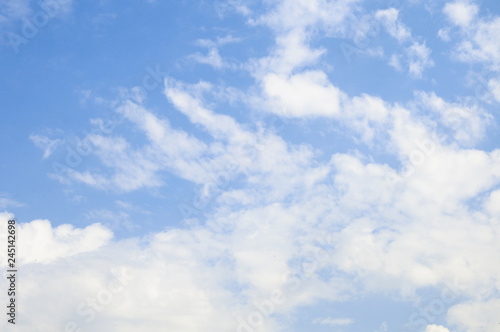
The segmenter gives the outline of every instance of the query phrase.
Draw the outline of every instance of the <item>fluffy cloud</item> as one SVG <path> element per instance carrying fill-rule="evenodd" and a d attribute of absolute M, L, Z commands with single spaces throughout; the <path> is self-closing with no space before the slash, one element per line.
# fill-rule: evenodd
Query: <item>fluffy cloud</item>
<path fill-rule="evenodd" d="M 498 16 L 478 17 L 479 8 L 473 2 L 465 1 L 456 1 L 451 3 L 446 4 L 443 11 L 454 25 L 461 27 L 459 34 L 462 40 L 456 45 L 454 52 L 454 57 L 460 61 L 472 63 L 484 63 L 491 69 L 498 70 L 500 62 L 500 43 L 496 37 L 500 30 L 500 19 Z"/>
<path fill-rule="evenodd" d="M 294 117 L 321 116 L 329 117 L 338 115 L 340 106 L 340 92 L 338 88 L 334 87 L 323 72 L 317 71 L 308 71 L 289 77 L 289 78 L 272 74 L 265 76 L 262 83 L 264 92 L 269 101 L 269 109 L 280 115 Z"/>
<path fill-rule="evenodd" d="M 493 331 L 498 328 L 498 312 L 500 309 L 500 301 L 496 298 L 492 298 L 482 302 L 478 301 L 459 304 L 450 309 L 447 318 L 449 322 L 457 325 L 461 329 L 465 331 Z"/>
<path fill-rule="evenodd" d="M 408 110 L 367 95 L 350 100 L 352 113 L 360 112 L 378 140 L 377 124 L 390 128 L 388 139 L 400 161 L 415 159 L 415 150 L 423 157 L 410 175 L 381 163 L 367 161 L 365 156 L 339 153 L 320 163 L 311 147 L 291 145 L 274 133 L 249 129 L 228 115 L 218 114 L 202 105 L 199 85 L 186 85 L 167 78 L 165 94 L 177 109 L 212 136 L 216 142 L 209 146 L 202 145 L 193 137 L 171 128 L 168 123 L 137 104 L 127 103 L 118 110 L 148 138 L 147 149 L 168 157 L 170 169 L 193 182 L 200 181 L 195 172 L 183 166 L 186 161 L 205 156 L 196 166 L 215 175 L 228 160 L 236 161 L 238 173 L 245 179 L 238 188 L 228 187 L 216 200 L 220 205 L 206 215 L 205 225 L 150 234 L 147 238 L 111 241 L 109 231 L 98 224 L 79 230 L 65 225 L 53 229 L 46 220 L 21 225 L 20 233 L 27 241 L 32 262 L 24 270 L 31 290 L 22 301 L 34 304 L 24 310 L 50 328 L 74 321 L 80 325 L 93 324 L 103 328 L 133 331 L 135 325 L 147 326 L 154 332 L 159 326 L 194 331 L 202 326 L 207 330 L 230 330 L 249 320 L 256 307 L 278 291 L 286 295 L 286 301 L 274 307 L 276 314 L 290 313 L 299 305 L 307 305 L 319 300 L 339 301 L 360 292 L 365 294 L 387 291 L 410 297 L 421 287 L 438 287 L 458 276 L 462 296 L 472 299 L 494 290 L 500 277 L 500 270 L 486 259 L 500 252 L 496 235 L 498 231 L 497 192 L 492 192 L 482 207 L 470 208 L 467 202 L 500 184 L 500 151 L 466 150 L 445 142 L 434 141 L 428 145 L 433 129 L 432 124 L 416 117 Z M 114 269 L 123 270 L 135 278 L 102 310 L 95 310 L 96 318 L 75 312 L 87 298 L 101 297 L 100 303 L 107 303 L 105 296 L 107 285 L 116 278 L 107 265 L 112 260 Z M 122 163 L 132 158 L 123 156 L 124 151 L 133 151 L 125 138 L 92 137 L 105 167 L 121 173 Z M 65 300 L 57 300 L 33 285 L 35 278 L 53 292 L 52 273 L 58 273 Z M 54 308 L 35 314 L 36 297 L 54 299 Z M 423 94 L 420 99 L 439 110 L 448 104 L 432 94 Z M 163 144 L 168 136 L 193 147 L 189 152 Z M 265 331 L 280 329 L 278 321 L 271 316 L 265 318 L 260 326 Z M 111 317 L 129 317 L 134 325 L 109 327 Z M 386 180 L 393 173 L 400 174 L 400 182 L 392 184 Z M 89 281 L 78 287 L 74 271 Z M 243 148 L 246 143 L 254 146 L 251 153 Z M 473 324 L 461 318 L 453 324 Z M 58 318 L 50 321 L 42 318 L 41 314 Z M 175 285 L 176 289 L 161 287 L 165 284 Z M 327 270 L 329 278 L 320 277 Z M 193 315 L 201 318 L 193 323 Z M 166 316 L 159 312 L 173 313 Z"/>
<path fill-rule="evenodd" d="M 434 66 L 434 61 L 430 58 L 431 51 L 429 47 L 427 47 L 425 43 L 414 42 L 412 45 L 405 49 L 408 57 L 409 65 L 409 73 L 416 78 L 421 78 L 424 70 Z"/>
<path fill-rule="evenodd" d="M 20 237 L 19 247 L 22 247 L 23 254 L 20 262 L 21 264 L 38 263 L 47 263 L 58 259 L 70 257 L 78 254 L 97 250 L 104 245 L 111 239 L 112 235 L 110 231 L 99 224 L 94 224 L 83 229 L 75 229 L 74 226 L 67 224 L 52 228 L 49 221 L 45 220 L 36 220 L 29 223 L 23 224 L 19 227 Z"/>
<path fill-rule="evenodd" d="M 398 40 L 400 43 L 405 41 L 411 38 L 411 33 L 409 29 L 400 21 L 398 17 L 400 12 L 394 8 L 390 8 L 385 10 L 379 10 L 375 13 L 375 17 L 381 21 L 385 28 L 391 36 Z"/>
<path fill-rule="evenodd" d="M 479 10 L 477 5 L 470 1 L 466 0 L 459 0 L 454 2 L 450 2 L 445 5 L 443 9 L 443 12 L 453 24 L 464 28 L 468 27 L 475 19 L 477 15 Z"/>
<path fill-rule="evenodd" d="M 449 103 L 440 98 L 434 93 L 417 92 L 416 96 L 423 108 L 428 109 L 438 114 L 441 123 L 453 130 L 453 135 L 455 140 L 463 144 L 470 145 L 482 138 L 488 125 L 493 117 L 476 106 L 468 106 L 458 103 Z"/>
<path fill-rule="evenodd" d="M 449 329 L 446 328 L 442 326 L 434 325 L 434 324 L 432 325 L 428 325 L 425 330 L 424 332 L 450 332 Z"/>
<path fill-rule="evenodd" d="M 410 29 L 403 24 L 399 17 L 399 10 L 392 8 L 376 11 L 375 17 L 382 25 L 388 33 L 402 45 L 409 45 L 404 48 L 404 54 L 392 54 L 389 60 L 389 65 L 399 71 L 403 71 L 403 62 L 407 63 L 409 74 L 415 78 L 421 78 L 425 69 L 434 66 L 434 62 L 431 57 L 431 51 L 429 47 L 427 47 L 425 42 L 417 41 L 412 35 Z"/>
<path fill-rule="evenodd" d="M 273 5 L 268 13 L 249 21 L 269 27 L 275 35 L 275 44 L 267 56 L 249 61 L 246 68 L 255 80 L 254 88 L 244 94 L 244 101 L 256 101 L 265 111 L 292 118 L 318 117 L 344 129 L 343 135 L 354 138 L 362 151 L 337 152 L 327 156 L 310 145 L 288 142 L 264 123 L 251 125 L 221 111 L 207 99 L 218 92 L 210 82 L 190 84 L 166 77 L 164 93 L 172 108 L 187 118 L 195 130 L 176 129 L 161 111 L 151 111 L 138 99 L 121 102 L 116 113 L 144 139 L 136 145 L 119 129 L 111 133 L 93 133 L 85 137 L 100 165 L 84 171 L 68 170 L 67 178 L 102 189 L 128 191 L 164 185 L 163 173 L 169 172 L 200 187 L 200 200 L 194 208 L 204 213 L 200 223 L 186 221 L 186 228 L 173 228 L 137 238 L 113 240 L 111 231 L 98 223 L 79 229 L 68 225 L 52 227 L 48 221 L 37 220 L 19 225 L 25 255 L 30 259 L 23 268 L 22 316 L 31 318 L 18 326 L 19 331 L 68 329 L 73 324 L 97 331 L 177 330 L 188 331 L 234 331 L 246 324 L 267 332 L 290 329 L 280 318 L 294 313 L 298 307 L 317 304 L 321 300 L 333 302 L 374 294 L 390 294 L 396 298 L 417 301 L 418 289 L 439 289 L 451 281 L 459 285 L 460 302 L 449 310 L 448 319 L 451 325 L 477 331 L 494 332 L 490 323 L 499 304 L 489 297 L 500 288 L 500 268 L 490 261 L 500 253 L 499 218 L 500 150 L 483 151 L 474 147 L 474 141 L 480 138 L 489 118 L 479 110 L 449 102 L 432 93 L 417 93 L 413 105 L 394 104 L 372 95 L 349 96 L 334 85 L 317 65 L 325 50 L 310 45 L 315 30 L 342 36 L 345 23 L 354 12 L 356 1 L 285 1 Z M 394 9 L 378 14 L 389 20 L 388 31 L 406 44 L 408 70 L 417 78 L 432 64 L 429 47 L 408 37 Z M 315 322 L 330 325 L 348 325 L 349 319 L 324 318 Z M 381 144 L 390 158 L 379 159 L 369 148 Z M 425 332 L 448 332 L 448 328 L 428 324 Z M 109 216 L 107 211 L 99 210 L 89 214 L 92 220 Z M 435 139 L 443 129 L 452 129 L 448 139 Z M 274 311 L 267 316 L 259 311 L 263 304 Z M 418 113 L 412 107 L 425 108 L 433 115 Z M 216 204 L 205 210 L 208 199 Z M 3 223 L 13 216 L 3 214 Z M 94 298 L 98 307 L 90 308 Z"/>
<path fill-rule="evenodd" d="M 500 61 L 500 43 L 496 37 L 500 30 L 500 18 L 496 17 L 491 20 L 484 20 L 479 22 L 472 31 L 471 36 L 462 42 L 457 49 L 457 56 L 460 60 L 468 62 L 483 62 L 494 65 L 496 69 Z"/>

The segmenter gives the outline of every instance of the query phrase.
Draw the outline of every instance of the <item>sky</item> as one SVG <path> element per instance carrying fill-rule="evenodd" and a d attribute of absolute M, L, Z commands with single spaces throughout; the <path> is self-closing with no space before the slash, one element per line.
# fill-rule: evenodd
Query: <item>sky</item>
<path fill-rule="evenodd" d="M 203 1 L 115 0 L 0 0 L 0 159 L 0 254 L 2 303 L 7 303 L 7 220 L 15 219 L 18 225 L 18 313 L 16 327 L 1 319 L 1 331 L 84 332 L 116 331 L 355 332 L 498 332 L 500 324 L 500 148 L 500 2 L 483 0 L 231 0 Z"/>

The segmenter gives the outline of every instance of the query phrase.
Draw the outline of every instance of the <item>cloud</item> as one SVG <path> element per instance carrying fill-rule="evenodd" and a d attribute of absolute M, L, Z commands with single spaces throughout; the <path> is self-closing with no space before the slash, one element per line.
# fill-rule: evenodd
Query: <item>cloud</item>
<path fill-rule="evenodd" d="M 376 331 L 373 332 L 387 332 L 387 323 L 385 322 L 383 322 Z"/>
<path fill-rule="evenodd" d="M 446 3 L 443 9 L 443 13 L 445 14 L 452 24 L 465 28 L 469 26 L 475 19 L 479 11 L 478 6 L 471 1 L 467 0 L 456 0 L 458 1 Z"/>
<path fill-rule="evenodd" d="M 495 331 L 498 327 L 499 324 L 498 319 L 498 312 L 500 309 L 500 300 L 497 298 L 493 298 L 482 301 L 474 301 L 458 304 L 452 307 L 448 312 L 447 319 L 450 323 L 457 325 L 461 329 L 469 331 Z"/>
<path fill-rule="evenodd" d="M 399 43 L 409 40 L 411 37 L 411 32 L 398 18 L 399 14 L 398 10 L 394 8 L 390 8 L 385 10 L 379 10 L 375 13 L 375 17 L 381 21 L 385 28 L 391 36 L 395 38 Z"/>
<path fill-rule="evenodd" d="M 349 325 L 355 322 L 354 321 L 354 320 L 347 318 L 335 318 L 329 317 L 327 318 L 318 318 L 313 320 L 313 324 L 327 325 L 332 326 L 342 326 Z"/>
<path fill-rule="evenodd" d="M 203 47 L 208 49 L 208 52 L 205 56 L 198 52 L 189 56 L 189 57 L 202 64 L 207 64 L 217 69 L 229 67 L 233 67 L 230 63 L 223 61 L 223 60 L 219 53 L 219 47 L 229 43 L 236 43 L 241 41 L 241 39 L 228 35 L 224 37 L 218 37 L 215 41 L 207 39 L 200 39 L 196 42 L 198 46 Z"/>
<path fill-rule="evenodd" d="M 132 317 L 154 331 L 159 326 L 176 326 L 188 331 L 198 329 L 202 323 L 182 318 L 196 314 L 202 317 L 207 330 L 221 329 L 211 324 L 212 319 L 230 329 L 238 326 L 238 317 L 248 317 L 255 309 L 252 303 L 265 301 L 275 289 L 285 292 L 287 301 L 274 309 L 280 313 L 291 313 L 298 305 L 309 305 L 320 300 L 339 301 L 355 294 L 369 294 L 388 291 L 403 297 L 412 296 L 420 287 L 438 287 L 459 276 L 462 297 L 473 299 L 492 290 L 491 279 L 500 278 L 500 270 L 486 259 L 500 252 L 496 238 L 498 213 L 495 208 L 498 195 L 494 191 L 481 206 L 468 206 L 471 200 L 491 191 L 500 183 L 500 152 L 463 149 L 454 144 L 432 140 L 433 124 L 399 105 L 392 105 L 376 97 L 365 95 L 349 99 L 345 104 L 349 114 L 348 120 L 363 119 L 358 125 L 372 129 L 372 140 L 383 140 L 401 164 L 415 157 L 415 150 L 423 157 L 410 175 L 358 153 L 336 153 L 322 162 L 311 146 L 290 144 L 273 132 L 246 126 L 228 115 L 218 113 L 203 105 L 203 94 L 212 91 L 205 83 L 190 85 L 166 78 L 165 94 L 175 108 L 212 137 L 207 143 L 201 143 L 194 137 L 172 128 L 168 122 L 137 104 L 126 102 L 118 111 L 147 137 L 146 147 L 133 148 L 124 137 L 93 137 L 97 155 L 103 160 L 103 173 L 120 174 L 124 165 L 136 161 L 134 152 L 141 151 L 149 158 L 159 158 L 167 170 L 196 184 L 210 184 L 231 160 L 237 166 L 223 176 L 229 179 L 219 196 L 212 197 L 217 203 L 213 209 L 205 210 L 204 224 L 152 234 L 142 240 L 127 239 L 108 243 L 109 233 L 95 225 L 97 231 L 51 229 L 49 222 L 34 222 L 28 227 L 41 236 L 33 236 L 33 246 L 38 246 L 43 234 L 85 234 L 84 239 L 95 233 L 98 240 L 79 240 L 90 245 L 69 248 L 49 242 L 50 247 L 63 248 L 55 252 L 41 250 L 37 259 L 41 262 L 63 257 L 66 263 L 57 272 L 63 276 L 74 270 L 89 275 L 92 282 L 69 296 L 75 306 L 102 288 L 104 257 L 118 266 L 126 266 L 139 280 L 124 291 L 119 302 L 100 314 L 99 324 L 107 324 L 109 317 Z M 460 107 L 431 94 L 421 94 L 421 99 L 441 113 L 448 107 Z M 78 253 L 81 262 L 86 247 L 85 260 L 93 267 L 86 269 L 78 268 L 70 258 Z M 63 310 L 57 317 L 82 322 L 82 318 Z M 263 328 L 272 329 L 279 323 L 271 317 L 265 318 Z M 387 181 L 389 174 L 401 175 L 401 181 L 394 186 Z M 177 313 L 173 317 L 154 316 L 160 310 Z M 166 283 L 178 285 L 179 293 L 159 285 Z M 230 184 L 236 173 L 241 176 L 238 187 Z M 328 271 L 329 278 L 320 278 L 320 271 Z M 136 306 L 145 300 L 147 311 Z M 294 291 L 290 285 L 298 283 L 303 286 Z M 174 137 L 178 145 L 166 145 Z M 123 253 L 136 252 L 136 259 Z M 65 278 L 68 288 L 75 282 Z M 70 253 L 66 260 L 59 252 Z M 179 306 L 189 300 L 191 305 Z M 180 147 L 187 143 L 187 151 Z M 140 275 L 147 275 L 147 283 Z M 137 182 L 137 188 L 146 183 Z"/>
<path fill-rule="evenodd" d="M 241 15 L 245 16 L 249 16 L 253 11 L 247 6 L 243 0 L 230 0 L 228 1 L 218 1 L 214 3 L 215 10 L 217 14 L 221 19 L 231 13 L 235 12 Z"/>
<path fill-rule="evenodd" d="M 46 159 L 51 156 L 53 152 L 57 149 L 57 147 L 63 143 L 64 142 L 59 139 L 51 139 L 46 136 L 42 135 L 36 135 L 32 134 L 29 138 L 36 146 L 43 150 L 43 159 Z"/>
<path fill-rule="evenodd" d="M 418 302 L 418 290 L 439 290 L 452 280 L 457 285 L 459 300 L 447 313 L 452 326 L 476 330 L 494 331 L 490 324 L 499 304 L 489 297 L 499 289 L 500 268 L 490 261 L 500 253 L 499 218 L 500 151 L 474 149 L 474 142 L 484 135 L 488 115 L 463 103 L 447 101 L 434 93 L 418 92 L 411 104 L 393 103 L 373 95 L 350 96 L 332 83 L 317 62 L 327 52 L 312 42 L 316 30 L 336 36 L 346 35 L 346 24 L 355 12 L 356 1 L 285 1 L 271 5 L 268 12 L 250 20 L 250 24 L 264 25 L 272 30 L 276 42 L 265 57 L 250 60 L 245 68 L 256 82 L 241 100 L 255 102 L 250 107 L 288 118 L 319 118 L 356 144 L 357 150 L 328 152 L 308 144 L 290 142 L 263 120 L 254 125 L 226 111 L 217 101 L 218 88 L 205 80 L 191 85 L 167 76 L 164 91 L 170 110 L 187 117 L 189 130 L 177 127 L 168 120 L 168 114 L 142 105 L 142 98 L 128 98 L 117 105 L 116 112 L 141 140 L 132 141 L 123 127 L 109 133 L 93 133 L 86 136 L 99 163 L 88 169 L 69 169 L 65 178 L 101 189 L 125 192 L 166 185 L 164 173 L 170 173 L 196 186 L 199 194 L 188 207 L 196 217 L 186 218 L 183 228 L 175 227 L 138 238 L 112 239 L 112 230 L 98 223 L 80 229 L 67 225 L 53 227 L 49 221 L 37 220 L 19 225 L 25 254 L 31 258 L 23 267 L 23 316 L 29 318 L 17 327 L 21 331 L 31 331 L 36 327 L 54 331 L 74 321 L 78 326 L 112 331 L 163 330 L 196 331 L 236 330 L 244 324 L 254 324 L 264 331 L 289 330 L 281 315 L 293 315 L 298 308 L 380 294 Z M 385 12 L 395 25 L 394 35 L 404 43 L 405 53 L 396 56 L 416 78 L 432 65 L 429 47 L 399 32 L 395 11 Z M 135 207 L 119 200 L 116 205 L 127 211 L 93 210 L 87 216 L 93 221 L 124 220 Z M 114 283 L 118 270 L 126 281 L 121 292 L 107 293 L 110 284 Z M 330 325 L 347 325 L 352 319 L 320 318 L 315 323 Z M 426 332 L 448 332 L 443 326 L 428 325 Z M 97 297 L 100 307 L 92 311 L 87 302 Z M 373 147 L 383 146 L 385 155 L 381 159 Z M 451 136 L 441 140 L 438 135 L 448 129 Z M 270 301 L 280 291 L 285 301 Z M 263 314 L 262 309 L 272 307 L 273 313 Z M 209 47 L 216 41 L 198 41 Z M 3 223 L 13 216 L 2 214 Z M 263 317 L 258 325 L 251 318 Z M 415 111 L 416 106 L 429 112 Z"/>
<path fill-rule="evenodd" d="M 24 206 L 24 203 L 22 203 L 8 197 L 9 196 L 3 193 L 0 193 L 0 209 L 4 209 L 20 207 Z"/>
<path fill-rule="evenodd" d="M 450 29 L 446 28 L 441 28 L 443 29 L 439 29 L 438 32 L 437 36 L 442 40 L 446 42 L 452 41 L 451 40 L 450 33 Z"/>
<path fill-rule="evenodd" d="M 443 10 L 453 24 L 461 28 L 458 32 L 458 35 L 461 40 L 456 44 L 452 54 L 454 59 L 468 63 L 482 63 L 488 66 L 489 69 L 498 70 L 500 62 L 500 43 L 496 37 L 500 30 L 500 17 L 496 16 L 488 16 L 482 17 L 478 16 L 479 9 L 473 2 L 465 1 L 454 1 L 456 2 L 446 4 Z"/>
<path fill-rule="evenodd" d="M 480 21 L 473 31 L 471 38 L 464 41 L 458 46 L 456 53 L 459 59 L 466 62 L 483 62 L 490 63 L 497 67 L 500 60 L 500 44 L 496 37 L 500 29 L 500 18 L 496 17 L 490 21 Z"/>
<path fill-rule="evenodd" d="M 96 224 L 83 229 L 74 229 L 66 225 L 52 228 L 48 222 L 35 221 L 31 223 L 19 225 L 19 236 L 22 241 L 23 255 L 30 258 L 23 263 L 23 286 L 26 292 L 19 292 L 18 301 L 24 303 L 22 311 L 33 319 L 20 322 L 17 327 L 21 331 L 32 331 L 34 324 L 40 328 L 52 330 L 69 329 L 72 323 L 82 328 L 102 328 L 112 331 L 136 331 L 138 326 L 153 331 L 171 329 L 216 331 L 221 328 L 228 330 L 234 321 L 229 312 L 232 302 L 226 291 L 213 281 L 224 282 L 224 267 L 211 267 L 207 263 L 197 266 L 193 264 L 218 253 L 217 245 L 206 232 L 188 234 L 175 232 L 156 234 L 146 247 L 141 247 L 136 241 L 128 240 L 101 247 L 109 238 L 109 231 Z M 132 251 L 139 255 L 135 263 L 130 260 Z M 187 242 L 191 247 L 178 251 L 183 242 Z M 43 301 L 50 301 L 51 306 L 45 306 Z M 163 287 L 167 284 L 175 285 L 175 288 Z M 0 325 L 5 328 L 7 323 L 3 321 Z M 6 282 L 2 280 L 1 285 L 6 287 Z M 93 298 L 95 305 L 90 302 Z M 193 320 L 194 315 L 199 319 Z"/>
<path fill-rule="evenodd" d="M 442 326 L 434 325 L 434 324 L 432 325 L 428 325 L 425 330 L 424 332 L 450 332 L 449 329 L 446 328 Z"/>
<path fill-rule="evenodd" d="M 9 0 L 3 1 L 0 5 L 1 10 L 0 19 L 0 24 L 8 24 L 14 21 L 31 14 L 32 11 L 29 5 L 30 0 Z"/>
<path fill-rule="evenodd" d="M 47 14 L 51 17 L 61 17 L 71 12 L 73 4 L 73 0 L 46 0 L 38 2 L 35 6 L 28 0 L 5 0 L 0 5 L 0 28 L 2 24 L 6 26 L 16 23 L 22 19 L 30 20 L 35 15 L 39 13 Z"/>
<path fill-rule="evenodd" d="M 398 71 L 402 71 L 403 70 L 401 62 L 401 56 L 396 54 L 392 54 L 389 61 L 389 65 Z"/>
<path fill-rule="evenodd" d="M 313 49 L 309 46 L 309 42 L 318 30 L 315 28 L 320 28 L 329 36 L 344 36 L 346 32 L 346 24 L 356 8 L 358 0 L 344 0 L 332 2 L 323 0 L 305 1 L 287 0 L 275 4 L 263 15 L 250 23 L 268 26 L 275 34 L 275 46 L 268 56 L 258 59 L 251 64 L 250 69 L 254 76 L 261 78 L 270 72 L 282 75 L 290 75 L 293 70 L 314 64 L 327 50 L 320 48 Z"/>
<path fill-rule="evenodd" d="M 450 128 L 455 132 L 453 133 L 455 141 L 468 145 L 472 145 L 482 138 L 486 131 L 486 127 L 492 122 L 492 116 L 476 106 L 467 106 L 461 103 L 449 103 L 440 98 L 434 93 L 416 92 L 417 99 L 424 108 L 429 109 L 439 114 L 440 120 L 446 127 Z"/>
<path fill-rule="evenodd" d="M 76 228 L 70 224 L 66 224 L 53 228 L 48 220 L 35 220 L 29 223 L 22 223 L 18 225 L 19 239 L 19 245 L 22 249 L 23 253 L 20 257 L 20 263 L 25 266 L 29 264 L 45 264 L 50 263 L 56 260 L 62 260 L 80 254 L 95 251 L 109 242 L 112 237 L 112 233 L 107 229 L 99 224 L 94 224 L 82 229 Z M 1 214 L 1 222 L 4 224 L 14 216 L 11 215 Z M 6 266 L 6 259 L 2 259 L 2 266 Z"/>
<path fill-rule="evenodd" d="M 320 71 L 308 71 L 288 77 L 285 77 L 274 74 L 270 74 L 263 78 L 262 88 L 265 95 L 269 102 L 269 109 L 280 115 L 292 117 L 324 116 L 329 117 L 337 115 L 340 111 L 340 102 L 341 92 L 330 83 L 326 75 Z"/>
<path fill-rule="evenodd" d="M 492 78 L 487 83 L 489 89 L 493 96 L 494 100 L 496 100 L 499 104 L 500 102 L 500 79 Z"/>
<path fill-rule="evenodd" d="M 417 41 L 412 35 L 411 30 L 402 23 L 399 17 L 399 11 L 395 7 L 383 10 L 376 10 L 374 17 L 383 25 L 385 29 L 393 38 L 397 40 L 400 45 L 409 45 L 404 48 L 404 54 L 392 54 L 389 60 L 389 65 L 399 71 L 403 71 L 403 63 L 406 62 L 408 67 L 408 71 L 411 76 L 418 79 L 422 78 L 423 72 L 426 69 L 434 66 L 434 62 L 431 57 L 431 51 L 429 47 L 427 47 L 425 41 L 423 42 Z"/>
<path fill-rule="evenodd" d="M 92 210 L 85 214 L 86 218 L 92 222 L 96 222 L 101 223 L 110 229 L 114 231 L 125 229 L 129 232 L 140 228 L 140 225 L 134 224 L 130 221 L 130 216 L 126 213 L 122 211 L 116 212 L 106 209 L 99 209 L 95 210 Z"/>
<path fill-rule="evenodd" d="M 100 13 L 93 18 L 92 18 L 91 22 L 93 27 L 98 31 L 104 31 L 108 26 L 112 25 L 115 20 L 116 20 L 117 16 L 115 13 Z M 88 91 L 81 91 L 85 93 Z"/>
<path fill-rule="evenodd" d="M 405 51 L 408 57 L 409 65 L 409 74 L 416 78 L 421 78 L 424 70 L 434 66 L 434 61 L 430 58 L 431 52 L 430 47 L 427 47 L 425 43 L 414 42 L 412 45 L 405 49 Z"/>

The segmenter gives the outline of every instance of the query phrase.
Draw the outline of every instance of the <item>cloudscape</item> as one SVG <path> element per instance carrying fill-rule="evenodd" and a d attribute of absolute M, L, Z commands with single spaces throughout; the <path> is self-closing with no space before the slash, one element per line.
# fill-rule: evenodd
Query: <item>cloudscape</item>
<path fill-rule="evenodd" d="M 137 332 L 141 331 L 220 332 L 334 331 L 339 332 L 498 332 L 500 328 L 500 54 L 500 3 L 484 0 L 225 0 L 210 1 L 110 0 L 5 0 L 0 3 L 1 136 L 0 241 L 2 331 L 31 332 Z"/>

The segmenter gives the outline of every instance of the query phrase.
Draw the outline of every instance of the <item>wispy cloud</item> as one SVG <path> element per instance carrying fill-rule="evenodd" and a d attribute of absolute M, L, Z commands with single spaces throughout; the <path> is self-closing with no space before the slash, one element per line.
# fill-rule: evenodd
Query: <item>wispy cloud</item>
<path fill-rule="evenodd" d="M 63 143 L 63 141 L 59 139 L 51 139 L 46 136 L 42 135 L 36 135 L 34 134 L 29 137 L 32 142 L 38 147 L 43 150 L 43 159 L 45 159 L 51 156 L 54 151 Z"/>
<path fill-rule="evenodd" d="M 0 209 L 7 209 L 21 207 L 25 205 L 25 204 L 13 199 L 9 198 L 7 194 L 4 193 L 0 193 Z"/>
<path fill-rule="evenodd" d="M 342 326 L 349 325 L 354 323 L 354 320 L 349 318 L 336 318 L 329 317 L 325 318 L 317 318 L 313 320 L 313 324 L 327 325 L 330 326 Z"/>

